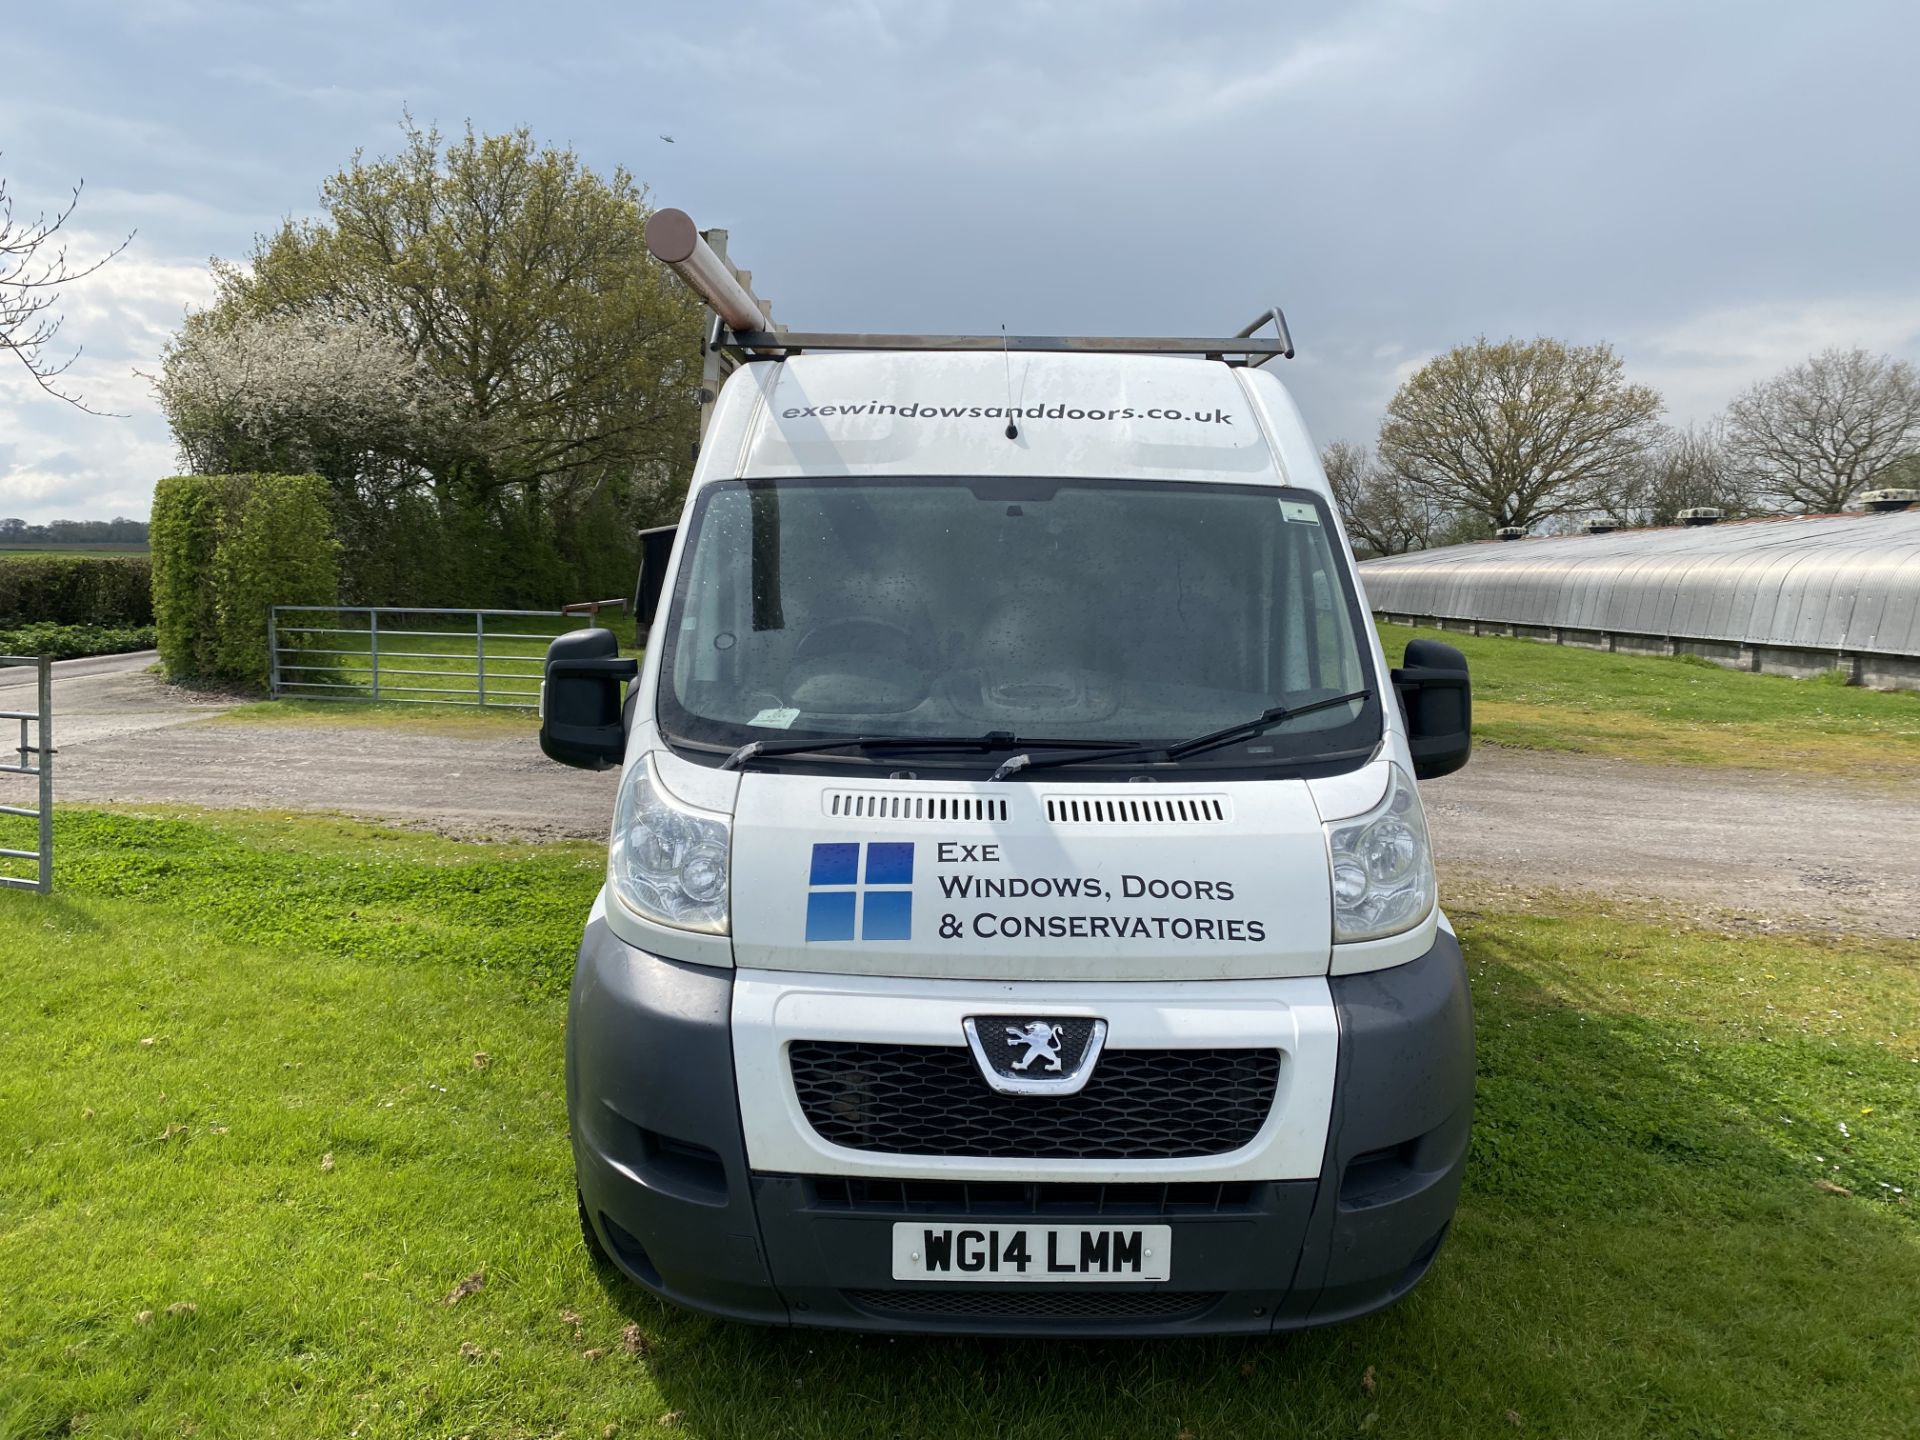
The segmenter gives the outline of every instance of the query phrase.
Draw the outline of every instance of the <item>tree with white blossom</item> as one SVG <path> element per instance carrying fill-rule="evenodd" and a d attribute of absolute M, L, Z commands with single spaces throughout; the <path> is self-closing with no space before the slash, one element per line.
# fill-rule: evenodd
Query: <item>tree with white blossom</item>
<path fill-rule="evenodd" d="M 223 317 L 204 313 L 192 317 L 165 352 L 153 386 L 186 464 L 197 473 L 260 471 L 321 474 L 340 487 L 363 487 L 373 493 L 394 492 L 424 481 L 459 439 L 459 395 L 404 344 L 362 320 L 304 316 Z"/>
<path fill-rule="evenodd" d="M 448 137 L 408 120 L 399 154 L 377 159 L 359 155 L 321 185 L 321 215 L 260 236 L 244 262 L 214 263 L 215 302 L 186 321 L 155 381 L 183 459 L 195 471 L 304 470 L 329 478 L 347 593 L 388 603 L 538 604 L 614 593 L 630 585 L 638 529 L 678 512 L 698 426 L 700 302 L 646 251 L 646 191 L 623 170 L 597 174 L 568 149 L 538 146 L 528 131 Z"/>

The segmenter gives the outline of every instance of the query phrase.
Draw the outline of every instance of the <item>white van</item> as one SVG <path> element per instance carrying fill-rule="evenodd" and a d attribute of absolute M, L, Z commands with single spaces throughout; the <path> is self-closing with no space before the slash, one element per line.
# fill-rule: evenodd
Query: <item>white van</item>
<path fill-rule="evenodd" d="M 1422 644 L 1396 672 L 1381 653 L 1321 469 L 1296 409 L 1251 342 L 1007 342 L 1004 352 L 785 335 L 782 350 L 741 364 L 716 397 L 680 525 L 650 535 L 641 604 L 652 630 L 639 674 L 604 629 L 563 636 L 548 658 L 541 742 L 556 760 L 622 771 L 607 880 L 580 949 L 567 1032 L 567 1086 L 583 1222 L 589 1242 L 653 1293 L 700 1311 L 760 1322 L 896 1331 L 1085 1334 L 1255 1332 L 1340 1321 L 1403 1295 L 1434 1261 L 1455 1208 L 1469 1134 L 1473 1073 L 1471 1006 L 1459 949 L 1440 907 L 1416 777 L 1447 773 L 1468 755 L 1468 678 L 1457 650 Z"/>

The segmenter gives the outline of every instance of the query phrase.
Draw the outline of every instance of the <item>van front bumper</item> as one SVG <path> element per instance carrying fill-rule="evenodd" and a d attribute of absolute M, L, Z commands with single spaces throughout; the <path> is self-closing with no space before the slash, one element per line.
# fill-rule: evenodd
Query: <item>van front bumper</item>
<path fill-rule="evenodd" d="M 1383 1307 L 1411 1289 L 1433 1262 L 1454 1211 L 1465 1161 L 1473 1084 L 1472 1014 L 1458 943 L 1443 928 L 1426 956 L 1388 970 L 1328 979 L 1341 1030 L 1328 1143 L 1319 1177 L 1210 1186 L 990 1184 L 754 1173 L 742 1133 L 731 1027 L 733 972 L 656 958 L 617 939 L 598 917 L 589 924 L 576 968 L 567 1033 L 567 1087 L 578 1182 L 588 1223 L 614 1263 L 651 1292 L 695 1310 L 747 1321 L 897 1332 L 1104 1336 L 1262 1332 L 1342 1321 Z M 1159 1285 L 915 1284 L 891 1279 L 891 1226 L 906 1219 L 918 1224 L 1171 1225 L 1174 1279 Z"/>

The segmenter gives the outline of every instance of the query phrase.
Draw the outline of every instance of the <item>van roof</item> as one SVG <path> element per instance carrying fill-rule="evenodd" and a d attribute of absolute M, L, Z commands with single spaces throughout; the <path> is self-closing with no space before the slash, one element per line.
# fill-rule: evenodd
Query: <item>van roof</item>
<path fill-rule="evenodd" d="M 1311 445 L 1284 385 L 1268 371 L 1190 357 L 1074 352 L 1012 353 L 859 351 L 800 355 L 745 365 L 724 386 L 704 447 L 699 482 L 743 476 L 996 474 L 1158 479 L 1325 486 Z M 1010 407 L 1019 436 L 1005 435 Z"/>

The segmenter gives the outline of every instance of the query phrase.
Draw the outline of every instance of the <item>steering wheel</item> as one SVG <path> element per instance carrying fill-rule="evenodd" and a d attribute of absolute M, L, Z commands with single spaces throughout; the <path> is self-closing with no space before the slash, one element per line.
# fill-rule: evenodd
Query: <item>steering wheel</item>
<path fill-rule="evenodd" d="M 928 691 L 923 643 L 905 628 L 885 621 L 861 617 L 844 617 L 815 624 L 798 641 L 783 687 L 787 704 L 809 712 L 854 715 L 905 714 L 924 702 Z"/>
<path fill-rule="evenodd" d="M 793 656 L 795 661 L 823 654 L 865 653 L 889 644 L 909 656 L 924 648 L 924 641 L 902 626 L 875 618 L 854 616 L 824 620 L 810 627 L 796 644 Z"/>

